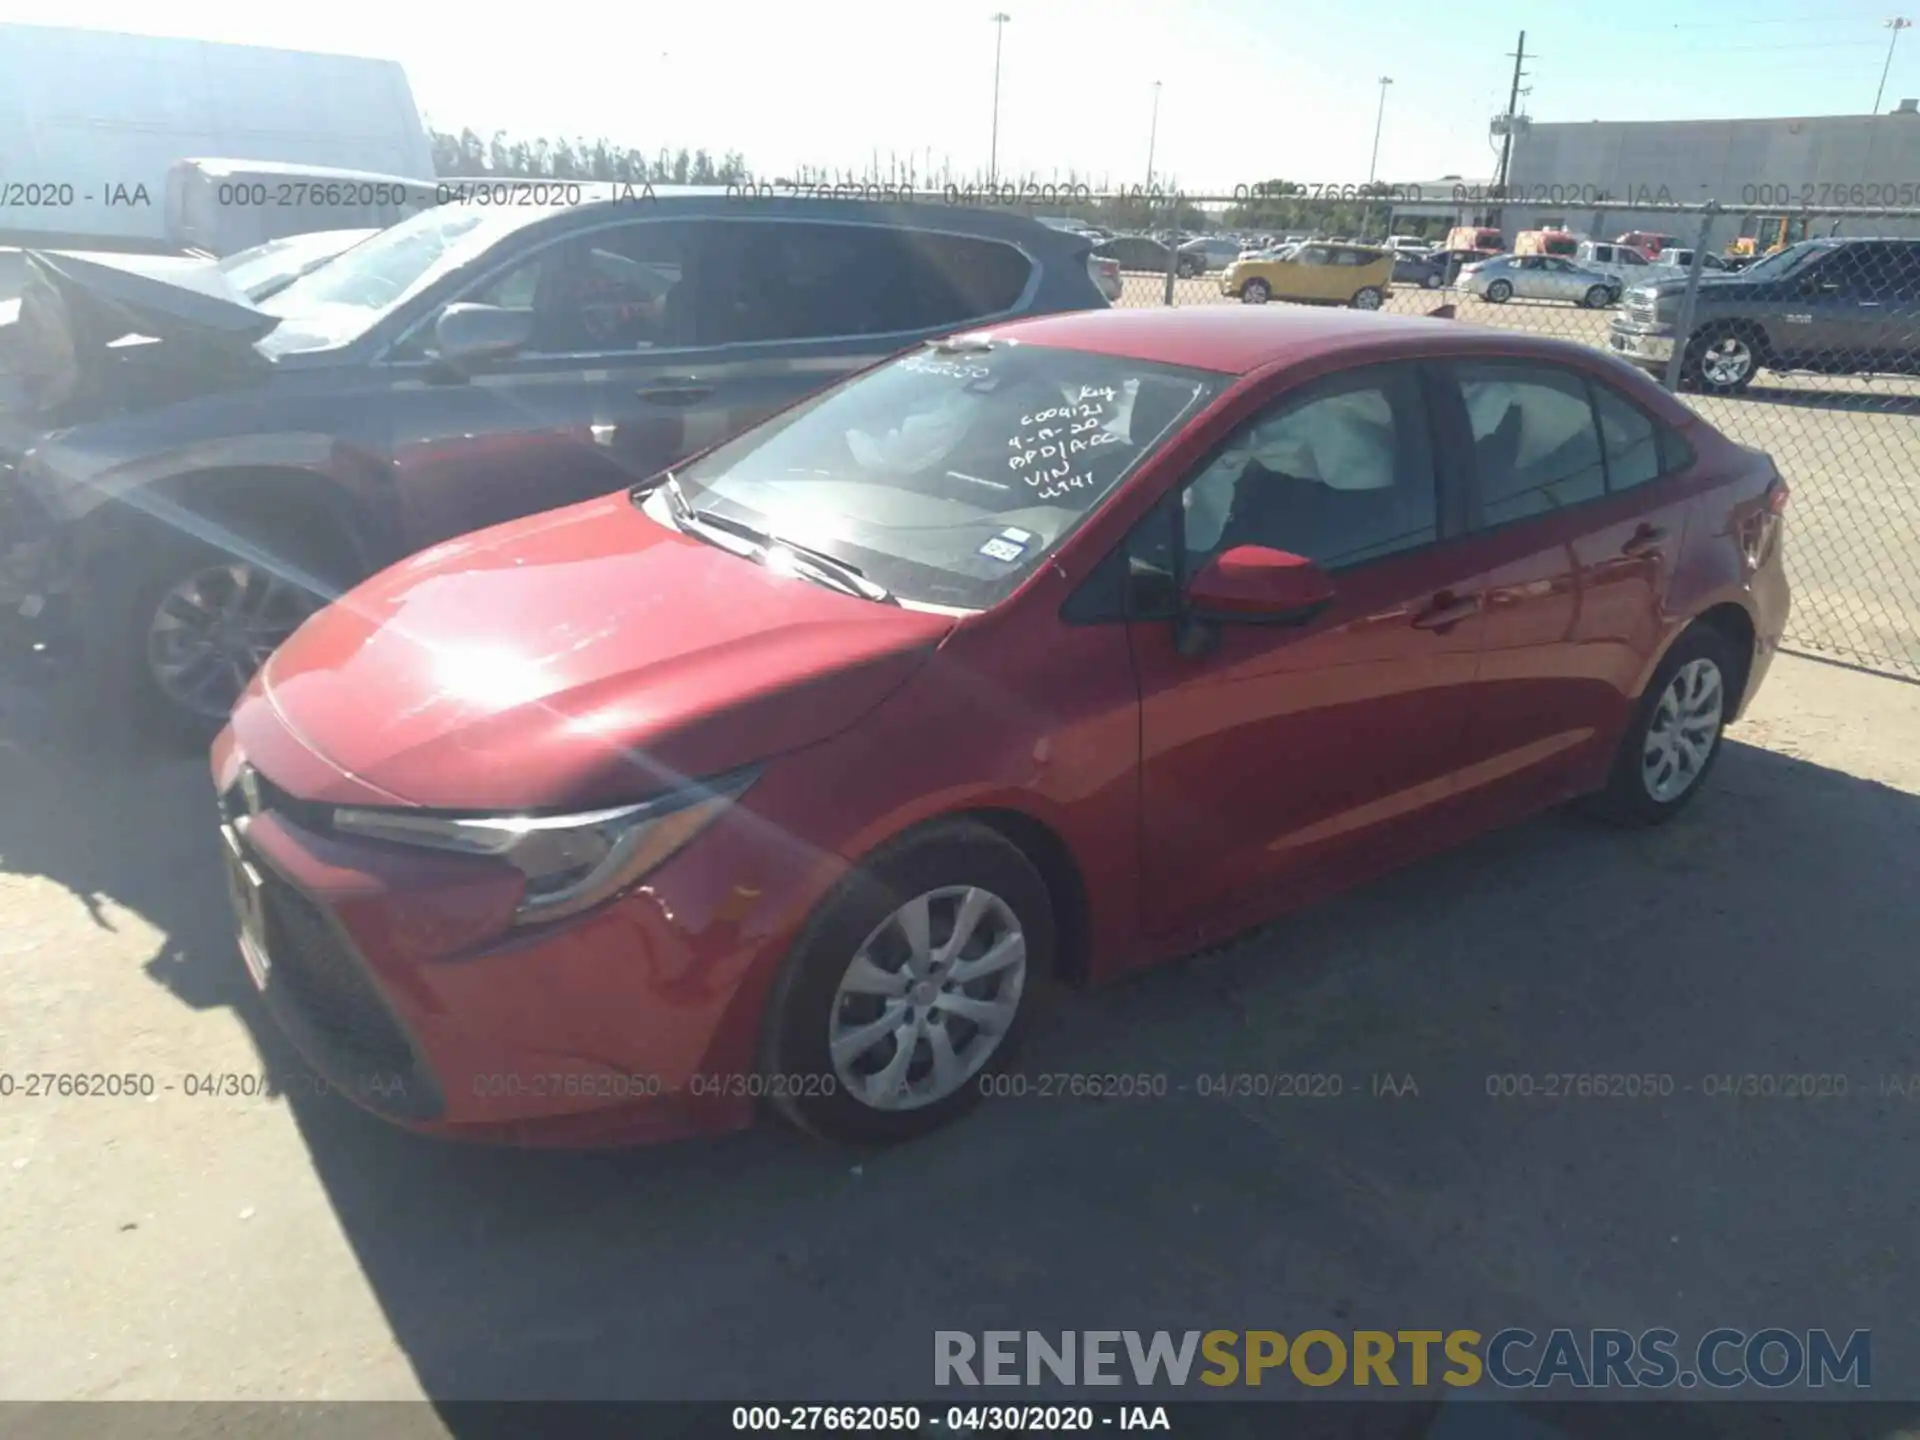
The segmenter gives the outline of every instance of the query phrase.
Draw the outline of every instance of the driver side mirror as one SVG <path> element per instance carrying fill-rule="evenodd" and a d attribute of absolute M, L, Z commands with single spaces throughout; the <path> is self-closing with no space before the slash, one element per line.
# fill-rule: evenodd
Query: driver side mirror
<path fill-rule="evenodd" d="M 438 360 L 457 371 L 466 371 L 491 360 L 505 358 L 525 348 L 534 338 L 534 317 L 531 309 L 511 309 L 480 304 L 460 303 L 447 306 L 435 323 L 435 343 Z"/>
<path fill-rule="evenodd" d="M 1260 546 L 1237 546 L 1212 558 L 1193 576 L 1187 591 L 1187 609 L 1191 618 L 1230 623 L 1301 624 L 1329 606 L 1335 595 L 1333 581 L 1317 563 L 1303 556 Z"/>

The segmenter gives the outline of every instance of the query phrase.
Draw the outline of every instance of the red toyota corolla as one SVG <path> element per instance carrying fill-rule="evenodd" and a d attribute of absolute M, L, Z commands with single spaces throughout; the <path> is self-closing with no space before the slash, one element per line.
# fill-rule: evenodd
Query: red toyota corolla
<path fill-rule="evenodd" d="M 1786 488 L 1768 457 L 1730 442 L 1636 371 L 1588 348 L 1433 319 L 1270 308 L 1199 307 L 1060 315 L 961 337 L 870 369 L 635 490 L 461 538 L 398 564 L 307 622 L 254 681 L 213 752 L 245 959 L 275 1016 L 333 1086 L 391 1119 L 441 1133 L 556 1144 L 642 1138 L 742 1123 L 764 1099 L 814 1131 L 855 1139 L 899 1139 L 950 1119 L 1004 1066 L 1051 982 L 1101 980 L 1223 938 L 1311 898 L 1576 796 L 1623 822 L 1661 822 L 1690 801 L 1769 664 L 1789 606 L 1780 553 Z"/>

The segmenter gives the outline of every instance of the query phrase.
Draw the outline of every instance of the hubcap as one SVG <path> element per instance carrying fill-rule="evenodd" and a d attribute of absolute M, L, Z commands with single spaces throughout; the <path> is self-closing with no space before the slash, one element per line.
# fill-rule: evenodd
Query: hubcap
<path fill-rule="evenodd" d="M 1355 307 L 1365 310 L 1377 309 L 1381 300 L 1375 292 L 1364 291 L 1355 297 Z"/>
<path fill-rule="evenodd" d="M 1688 662 L 1674 675 L 1656 707 L 1643 747 L 1642 776 L 1648 795 L 1657 802 L 1668 803 L 1678 799 L 1696 783 L 1712 753 L 1722 725 L 1724 693 L 1721 674 L 1715 662 L 1704 658 Z"/>
<path fill-rule="evenodd" d="M 1723 336 L 1708 344 L 1702 355 L 1702 372 L 1710 382 L 1719 385 L 1736 384 L 1743 380 L 1752 368 L 1753 358 L 1750 347 L 1737 336 Z"/>
<path fill-rule="evenodd" d="M 197 715 L 223 719 L 265 659 L 316 607 L 305 591 L 260 567 L 237 561 L 196 572 L 167 593 L 154 613 L 147 637 L 147 660 L 154 681 L 169 701 Z"/>
<path fill-rule="evenodd" d="M 858 1100 L 874 1109 L 895 1111 L 922 1108 L 955 1094 L 988 1063 L 1018 1013 L 1026 972 L 1025 936 L 1010 906 L 989 890 L 963 886 L 931 890 L 902 905 L 867 937 L 840 980 L 829 1020 L 829 1051 L 839 1083 Z"/>

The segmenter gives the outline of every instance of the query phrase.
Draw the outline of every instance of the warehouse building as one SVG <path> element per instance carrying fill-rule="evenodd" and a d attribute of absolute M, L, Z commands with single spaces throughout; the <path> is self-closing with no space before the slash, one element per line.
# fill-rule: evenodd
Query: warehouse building
<path fill-rule="evenodd" d="M 1715 221 L 1708 242 L 1715 249 L 1744 234 L 1774 240 L 1785 225 L 1788 240 L 1827 233 L 1920 235 L 1920 103 L 1904 99 L 1890 114 L 1703 121 L 1548 123 L 1521 118 L 1515 124 L 1509 175 L 1510 202 L 1501 211 L 1502 226 L 1510 236 L 1531 228 L 1563 228 L 1609 237 L 1630 230 L 1661 231 L 1695 238 L 1700 219 L 1656 212 L 1582 209 L 1597 200 L 1697 203 L 1717 199 L 1729 212 Z M 1902 217 L 1837 219 L 1820 211 L 1836 205 L 1904 206 L 1914 213 Z"/>

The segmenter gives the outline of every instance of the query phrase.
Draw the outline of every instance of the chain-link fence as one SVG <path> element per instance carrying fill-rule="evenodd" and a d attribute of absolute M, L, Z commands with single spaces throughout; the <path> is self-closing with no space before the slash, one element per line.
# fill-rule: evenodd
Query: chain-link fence
<path fill-rule="evenodd" d="M 1920 211 L 1851 208 L 1772 214 L 1701 204 L 1581 203 L 1586 232 L 1502 229 L 1499 210 L 1471 203 L 1406 220 L 1389 187 L 1347 185 L 1273 199 L 1254 189 L 1230 196 L 1082 195 L 1024 206 L 1051 223 L 1094 230 L 1105 281 L 1118 306 L 1315 302 L 1422 315 L 1448 305 L 1460 321 L 1564 338 L 1609 351 L 1652 371 L 1728 437 L 1772 454 L 1793 490 L 1788 565 L 1795 593 L 1789 645 L 1905 677 L 1920 678 L 1920 237 Z"/>

